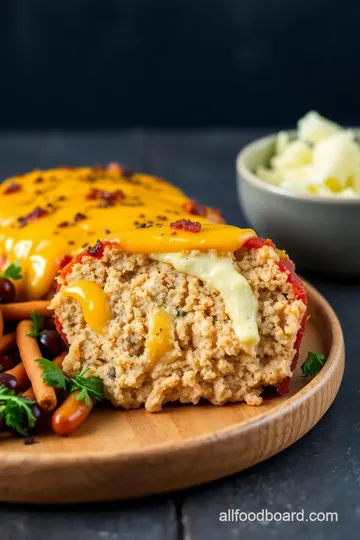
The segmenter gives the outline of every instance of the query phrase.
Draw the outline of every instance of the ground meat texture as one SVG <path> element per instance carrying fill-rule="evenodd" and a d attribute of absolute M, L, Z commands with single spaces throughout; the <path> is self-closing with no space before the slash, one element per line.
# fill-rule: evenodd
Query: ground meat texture
<path fill-rule="evenodd" d="M 144 405 L 150 412 L 159 411 L 166 402 L 177 401 L 196 404 L 202 397 L 217 405 L 243 401 L 251 405 L 260 405 L 263 387 L 276 384 L 292 375 L 291 365 L 296 353 L 294 346 L 306 309 L 304 301 L 298 298 L 286 272 L 279 270 L 280 257 L 272 245 L 264 245 L 256 249 L 242 250 L 235 257 L 240 271 L 248 281 L 258 301 L 257 321 L 260 338 L 258 345 L 249 350 L 240 343 L 233 330 L 232 322 L 226 313 L 221 295 L 196 278 L 178 272 L 167 264 L 151 260 L 148 256 L 124 254 L 112 245 L 106 246 L 100 259 L 86 254 L 60 277 L 60 290 L 51 304 L 71 348 L 62 365 L 69 376 L 77 374 L 84 365 L 89 366 L 91 374 L 100 376 L 103 380 L 106 394 L 113 404 L 127 408 L 136 408 Z M 85 323 L 80 306 L 72 299 L 61 295 L 61 286 L 80 279 L 92 280 L 100 284 L 109 298 L 112 317 L 105 336 L 98 335 Z M 153 365 L 148 362 L 146 344 L 149 316 L 157 308 L 162 308 L 170 315 L 173 325 L 173 346 L 166 363 L 160 360 Z"/>

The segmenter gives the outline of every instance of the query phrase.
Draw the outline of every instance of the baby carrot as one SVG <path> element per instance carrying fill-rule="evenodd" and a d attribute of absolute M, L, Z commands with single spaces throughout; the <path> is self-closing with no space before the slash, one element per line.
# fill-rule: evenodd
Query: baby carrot
<path fill-rule="evenodd" d="M 3 336 L 0 340 L 0 354 L 2 354 L 10 349 L 15 346 L 16 342 L 15 333 L 10 333 L 12 334 L 7 334 Z"/>
<path fill-rule="evenodd" d="M 82 400 L 77 400 L 78 391 L 74 391 L 67 397 L 63 403 L 53 414 L 51 422 L 51 427 L 56 434 L 63 436 L 69 435 L 79 428 L 89 415 L 93 406 L 93 402 L 92 398 L 89 406 Z"/>
<path fill-rule="evenodd" d="M 53 311 L 48 309 L 50 302 L 48 301 L 31 301 L 29 302 L 24 302 L 8 304 L 2 304 L 1 309 L 4 320 L 18 320 L 20 321 L 25 319 L 30 318 L 32 313 L 35 312 L 39 315 L 50 317 L 53 313 Z"/>
<path fill-rule="evenodd" d="M 56 407 L 57 401 L 54 388 L 44 383 L 42 379 L 43 368 L 40 365 L 36 360 L 42 356 L 38 345 L 36 339 L 27 335 L 32 331 L 32 324 L 31 320 L 24 320 L 19 323 L 16 330 L 16 340 L 19 351 L 24 367 L 31 382 L 36 399 L 40 407 L 45 410 L 52 410 Z"/>
<path fill-rule="evenodd" d="M 1 309 L 0 310 L 0 340 L 1 340 L 3 336 L 4 324 L 3 317 Z"/>

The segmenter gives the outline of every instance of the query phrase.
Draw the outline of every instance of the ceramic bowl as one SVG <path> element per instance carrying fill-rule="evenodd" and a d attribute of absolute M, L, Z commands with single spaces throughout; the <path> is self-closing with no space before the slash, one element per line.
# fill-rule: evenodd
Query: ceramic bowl
<path fill-rule="evenodd" d="M 259 236 L 271 238 L 279 248 L 285 249 L 300 269 L 310 269 L 329 273 L 347 275 L 360 275 L 360 199 L 341 199 L 311 195 L 297 194 L 269 184 L 258 178 L 254 172 L 258 165 L 267 165 L 274 152 L 276 134 L 255 141 L 247 146 L 238 154 L 236 165 L 238 192 L 245 216 Z"/>

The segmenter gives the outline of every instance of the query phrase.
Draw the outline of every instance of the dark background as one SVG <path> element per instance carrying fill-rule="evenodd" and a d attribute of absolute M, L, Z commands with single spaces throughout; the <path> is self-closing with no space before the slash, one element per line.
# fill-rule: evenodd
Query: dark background
<path fill-rule="evenodd" d="M 191 0 L 0 0 L 0 129 L 36 128 L 119 128 L 133 126 L 165 127 L 258 126 L 292 125 L 298 117 L 313 108 L 341 123 L 360 124 L 359 26 L 360 20 L 360 0 Z"/>
<path fill-rule="evenodd" d="M 118 160 L 130 167 L 163 176 L 206 204 L 221 207 L 227 220 L 241 227 L 245 223 L 235 192 L 235 156 L 242 146 L 268 131 L 291 125 L 312 107 L 340 123 L 360 125 L 360 90 L 359 57 L 360 0 L 0 0 L 0 129 L 0 178 L 36 167 L 52 167 L 60 163 L 83 164 Z M 347 364 L 343 384 L 333 406 L 317 426 L 297 443 L 266 462 L 232 477 L 178 493 L 142 500 L 69 507 L 10 505 L 0 504 L 0 540 L 125 540 L 242 540 L 246 537 L 257 540 L 359 539 L 360 442 L 359 385 L 359 281 L 349 282 L 327 276 L 304 274 L 329 299 L 343 326 L 347 352 Z M 271 511 L 338 511 L 340 523 L 239 523 L 220 524 L 217 515 L 229 507 L 254 512 L 266 507 Z M 77 129 L 112 128 L 120 131 L 79 132 Z M 28 133 L 28 129 L 45 129 L 40 133 Z"/>

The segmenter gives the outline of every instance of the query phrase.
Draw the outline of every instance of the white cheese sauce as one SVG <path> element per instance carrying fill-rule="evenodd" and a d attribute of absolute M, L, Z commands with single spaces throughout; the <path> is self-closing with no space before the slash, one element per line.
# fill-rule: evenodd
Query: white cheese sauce
<path fill-rule="evenodd" d="M 149 256 L 155 260 L 169 264 L 178 271 L 197 278 L 203 282 L 207 283 L 221 294 L 225 305 L 226 312 L 233 324 L 235 333 L 241 343 L 248 345 L 254 345 L 258 343 L 259 339 L 257 324 L 257 301 L 247 280 L 239 273 L 232 258 L 228 256 L 215 257 L 207 253 L 199 253 L 195 255 L 191 255 L 180 253 L 154 253 Z"/>

